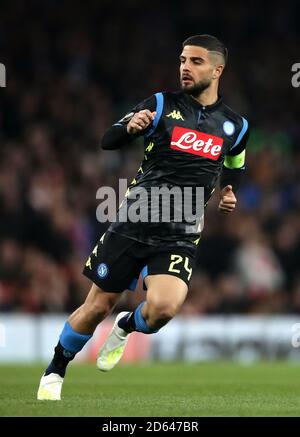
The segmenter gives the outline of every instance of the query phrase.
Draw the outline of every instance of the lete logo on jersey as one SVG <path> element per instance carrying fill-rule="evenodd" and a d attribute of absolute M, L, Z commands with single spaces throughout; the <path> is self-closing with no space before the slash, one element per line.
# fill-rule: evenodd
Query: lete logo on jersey
<path fill-rule="evenodd" d="M 179 127 L 175 127 L 172 133 L 171 143 L 170 148 L 176 150 L 204 157 L 213 160 L 217 160 L 221 153 L 222 148 L 223 144 L 223 138 L 215 136 L 198 131 L 193 130 Z"/>

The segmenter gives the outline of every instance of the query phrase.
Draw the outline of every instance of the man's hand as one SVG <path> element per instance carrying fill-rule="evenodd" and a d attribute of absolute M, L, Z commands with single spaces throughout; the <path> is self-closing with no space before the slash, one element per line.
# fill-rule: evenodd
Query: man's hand
<path fill-rule="evenodd" d="M 148 127 L 150 123 L 154 120 L 156 113 L 146 109 L 138 112 L 134 114 L 134 115 L 127 125 L 127 130 L 128 134 L 135 134 L 144 130 Z"/>
<path fill-rule="evenodd" d="M 237 200 L 232 190 L 232 185 L 228 185 L 222 189 L 220 195 L 221 199 L 219 205 L 219 211 L 224 213 L 228 213 L 233 211 L 235 208 L 237 201 Z"/>

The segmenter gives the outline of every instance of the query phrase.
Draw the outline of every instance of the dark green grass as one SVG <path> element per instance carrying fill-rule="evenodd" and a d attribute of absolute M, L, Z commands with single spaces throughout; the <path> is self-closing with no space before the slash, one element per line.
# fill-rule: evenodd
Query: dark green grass
<path fill-rule="evenodd" d="M 36 401 L 36 392 L 39 380 L 44 367 L 40 365 L 31 366 L 11 365 L 0 366 L 0 416 L 103 416 L 107 417 L 118 416 L 165 416 L 169 417 L 180 416 L 300 416 L 300 366 L 282 363 L 264 363 L 248 366 L 229 363 L 199 364 L 150 364 L 145 365 L 119 366 L 108 373 L 99 372 L 94 365 L 84 365 L 74 364 L 69 367 L 63 390 L 63 398 L 62 402 Z"/>

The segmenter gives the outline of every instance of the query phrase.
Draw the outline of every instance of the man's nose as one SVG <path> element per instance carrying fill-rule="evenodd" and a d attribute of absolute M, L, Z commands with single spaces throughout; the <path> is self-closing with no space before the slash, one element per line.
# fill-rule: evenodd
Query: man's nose
<path fill-rule="evenodd" d="M 184 66 L 182 69 L 182 74 L 191 74 L 191 70 L 188 66 Z"/>
<path fill-rule="evenodd" d="M 190 63 L 187 61 L 185 61 L 182 65 L 182 71 L 185 72 L 190 72 Z"/>

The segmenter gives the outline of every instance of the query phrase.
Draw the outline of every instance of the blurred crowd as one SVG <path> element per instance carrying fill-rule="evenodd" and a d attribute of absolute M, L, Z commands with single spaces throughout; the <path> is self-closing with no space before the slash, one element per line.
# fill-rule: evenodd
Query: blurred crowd
<path fill-rule="evenodd" d="M 80 273 L 91 249 L 108 226 L 96 221 L 97 189 L 104 185 L 117 188 L 119 178 L 133 179 L 143 155 L 140 144 L 118 151 L 108 152 L 100 149 L 99 144 L 104 131 L 138 102 L 158 91 L 178 89 L 178 58 L 183 40 L 192 34 L 211 33 L 224 40 L 229 48 L 229 61 L 224 73 L 221 92 L 227 103 L 250 120 L 251 134 L 247 155 L 246 174 L 238 194 L 238 209 L 229 216 L 223 216 L 217 211 L 218 195 L 216 191 L 206 212 L 204 232 L 200 242 L 196 268 L 182 314 L 287 313 L 300 311 L 300 156 L 299 89 L 291 87 L 291 65 L 299 61 L 300 32 L 295 23 L 300 11 L 298 2 L 272 3 L 272 7 L 256 0 L 247 5 L 238 1 L 232 8 L 225 1 L 212 8 L 210 2 L 148 2 L 129 0 L 116 4 L 110 1 L 87 0 L 84 4 L 65 0 L 23 1 L 0 2 L 0 62 L 5 63 L 7 74 L 7 88 L 0 88 L 0 311 L 39 313 L 72 311 L 82 303 L 91 283 Z M 133 308 L 144 296 L 140 283 L 137 292 L 125 292 L 120 307 Z"/>

